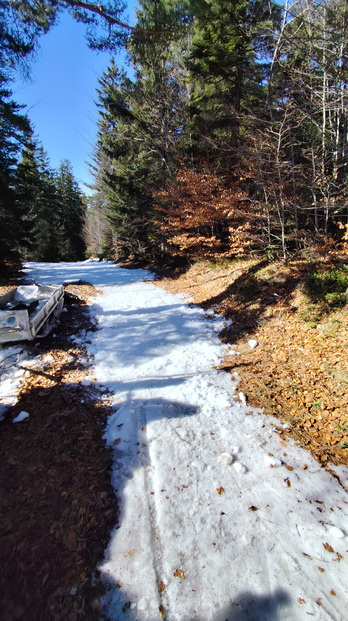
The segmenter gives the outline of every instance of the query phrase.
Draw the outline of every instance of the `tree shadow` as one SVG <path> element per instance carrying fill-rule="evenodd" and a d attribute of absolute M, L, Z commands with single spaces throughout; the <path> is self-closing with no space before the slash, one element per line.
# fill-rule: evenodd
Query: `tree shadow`
<path fill-rule="evenodd" d="M 231 597 L 230 603 L 219 611 L 212 617 L 210 617 L 211 621 L 282 621 L 284 614 L 289 613 L 288 607 L 292 601 L 289 595 L 285 589 L 280 588 L 272 593 L 262 595 L 248 591 L 237 594 L 236 597 Z M 114 619 L 122 619 L 125 621 L 137 621 L 138 617 L 137 612 L 132 610 L 131 605 L 126 593 L 122 593 L 119 585 L 115 584 L 112 587 L 118 589 L 120 597 L 117 617 L 113 616 Z M 201 616 L 193 616 L 190 621 L 204 621 L 207 617 Z M 163 615 L 166 619 L 165 612 L 163 609 Z"/>
<path fill-rule="evenodd" d="M 78 281 L 84 281 L 100 287 L 110 285 L 127 285 L 153 277 L 152 272 L 147 272 L 142 269 L 136 269 L 131 271 L 118 268 L 113 262 L 85 261 L 71 263 L 67 262 L 63 263 L 33 263 L 29 262 L 24 264 L 24 270 L 29 273 L 29 277 L 40 284 L 66 284 Z"/>
<path fill-rule="evenodd" d="M 238 595 L 230 604 L 214 617 L 214 621 L 255 621 L 259 620 L 266 621 L 281 621 L 284 617 L 284 610 L 292 600 L 289 595 L 284 589 L 278 589 L 273 593 L 266 595 L 261 595 L 251 592 L 244 592 Z"/>
<path fill-rule="evenodd" d="M 101 350 L 97 354 L 97 359 L 102 357 L 105 362 L 115 365 L 118 360 L 118 351 L 122 357 L 122 361 L 129 360 L 131 364 L 138 364 L 150 359 L 157 358 L 163 350 L 185 344 L 194 343 L 198 336 L 192 328 L 192 322 L 201 321 L 203 316 L 201 309 L 193 306 L 190 313 L 181 314 L 179 310 L 184 304 L 183 302 L 170 304 L 165 306 L 151 307 L 142 309 L 104 310 L 97 303 L 93 305 L 92 312 L 98 319 L 98 325 L 103 331 L 104 337 L 99 346 Z M 107 337 L 109 329 L 112 338 Z M 117 327 L 117 333 L 115 336 L 115 327 Z"/>
<path fill-rule="evenodd" d="M 268 265 L 268 261 L 264 260 L 252 266 L 223 291 L 200 304 L 202 308 L 206 310 L 213 307 L 219 307 L 219 312 L 233 321 L 232 325 L 224 329 L 220 335 L 224 341 L 233 342 L 237 340 L 246 333 L 251 334 L 265 321 L 264 315 L 266 310 L 277 305 L 281 302 L 287 309 L 293 310 L 290 304 L 292 294 L 303 279 L 304 268 L 293 269 L 290 273 L 286 273 L 280 277 L 263 279 L 256 276 L 259 271 Z"/>
<path fill-rule="evenodd" d="M 51 618 L 69 618 L 70 613 L 88 621 L 100 619 L 97 603 L 104 589 L 102 581 L 92 579 L 102 561 L 112 533 L 122 521 L 124 506 L 123 499 L 125 487 L 138 467 L 146 468 L 149 463 L 148 447 L 144 439 L 144 429 L 148 423 L 165 418 L 179 418 L 195 415 L 197 407 L 165 399 L 125 400 L 114 413 L 100 403 L 98 391 L 77 382 L 49 384 L 49 380 L 43 376 L 41 384 L 22 395 L 17 404 L 7 411 L 4 421 L 0 423 L 1 439 L 0 510 L 2 517 L 2 529 L 0 539 L 0 605 L 7 621 L 45 621 Z M 128 610 L 129 594 L 120 591 L 120 604 L 127 612 L 126 618 L 132 618 L 132 611 Z M 112 433 L 108 440 L 114 451 L 107 450 L 103 435 L 108 415 Z M 22 411 L 29 412 L 29 418 L 17 425 L 11 422 Z M 126 420 L 130 407 L 133 412 L 133 421 Z"/>

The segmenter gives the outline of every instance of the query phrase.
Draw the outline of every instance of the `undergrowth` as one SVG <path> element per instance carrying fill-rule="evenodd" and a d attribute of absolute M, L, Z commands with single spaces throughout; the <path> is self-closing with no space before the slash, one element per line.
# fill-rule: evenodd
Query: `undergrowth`
<path fill-rule="evenodd" d="M 336 309 L 344 306 L 348 301 L 348 266 L 343 264 L 324 272 L 312 272 L 306 275 L 304 283 L 305 289 L 308 296 L 315 304 L 322 303 L 329 309 Z"/>

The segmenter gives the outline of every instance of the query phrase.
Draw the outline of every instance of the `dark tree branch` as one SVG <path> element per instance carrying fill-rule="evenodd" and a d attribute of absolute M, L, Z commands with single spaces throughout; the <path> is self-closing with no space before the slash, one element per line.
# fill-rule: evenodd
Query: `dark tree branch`
<path fill-rule="evenodd" d="M 89 11 L 98 15 L 109 23 L 110 26 L 115 25 L 133 32 L 153 35 L 158 34 L 164 34 L 173 32 L 173 29 L 168 29 L 159 31 L 140 28 L 138 27 L 133 27 L 120 21 L 120 20 L 115 17 L 111 15 L 105 10 L 101 4 L 92 3 L 81 0 L 62 0 L 69 6 Z"/>

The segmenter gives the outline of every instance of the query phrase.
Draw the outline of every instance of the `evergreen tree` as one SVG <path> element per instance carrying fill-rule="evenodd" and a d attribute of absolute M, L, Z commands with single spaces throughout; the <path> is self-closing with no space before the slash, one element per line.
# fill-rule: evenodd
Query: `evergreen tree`
<path fill-rule="evenodd" d="M 134 68 L 134 79 L 130 79 L 123 71 L 119 71 L 113 62 L 100 81 L 99 100 L 100 114 L 98 140 L 95 156 L 96 188 L 105 196 L 108 214 L 113 230 L 126 253 L 141 258 L 145 253 L 156 252 L 156 241 L 153 228 L 153 192 L 171 176 L 180 150 L 179 144 L 184 123 L 185 106 L 188 98 L 187 89 L 183 79 L 185 71 L 182 60 L 182 50 L 187 38 L 180 29 L 176 33 L 174 26 L 189 20 L 184 1 L 178 7 L 176 2 L 144 0 L 138 13 L 138 23 L 140 31 L 154 30 L 158 32 L 170 23 L 174 29 L 169 42 L 166 36 L 159 36 L 150 40 L 137 32 L 133 33 L 128 46 L 129 55 Z"/>
<path fill-rule="evenodd" d="M 48 261 L 55 261 L 59 259 L 59 241 L 57 237 L 58 220 L 57 211 L 57 193 L 54 176 L 50 168 L 48 158 L 41 145 L 31 135 L 24 149 L 14 177 L 15 206 L 13 212 L 16 219 L 16 234 L 18 247 L 24 257 L 31 260 Z"/>
<path fill-rule="evenodd" d="M 8 87 L 8 82 L 0 66 L 0 264 L 3 262 L 10 252 L 16 248 L 18 244 L 18 233 L 21 228 L 18 219 L 16 211 L 16 198 L 14 188 L 14 174 L 17 162 L 17 157 L 29 131 L 29 120 L 20 112 L 21 107 L 12 100 L 10 89 Z"/>
<path fill-rule="evenodd" d="M 55 182 L 57 193 L 57 212 L 59 225 L 60 245 L 60 260 L 73 261 L 84 259 L 85 245 L 83 238 L 83 228 L 85 212 L 85 206 L 82 195 L 77 182 L 74 177 L 71 164 L 68 160 L 64 160 L 61 164 L 57 174 Z"/>
<path fill-rule="evenodd" d="M 208 158 L 217 157 L 224 160 L 229 156 L 229 166 L 238 159 L 239 148 L 245 132 L 249 127 L 251 118 L 255 118 L 262 110 L 262 105 L 265 100 L 263 84 L 267 77 L 273 23 L 279 19 L 279 11 L 274 4 L 263 0 L 232 0 L 228 3 L 224 0 L 193 0 L 195 15 L 193 41 L 186 60 L 192 85 L 190 105 L 191 123 L 189 127 L 195 153 L 202 153 Z"/>
<path fill-rule="evenodd" d="M 37 214 L 41 185 L 40 173 L 37 160 L 37 145 L 31 133 L 28 139 L 27 143 L 22 152 L 21 159 L 17 167 L 15 175 L 15 184 L 14 188 L 16 196 L 15 211 L 14 213 L 17 225 L 17 239 L 19 250 L 31 249 L 32 241 L 31 235 Z"/>
<path fill-rule="evenodd" d="M 35 219 L 32 234 L 32 241 L 30 255 L 30 259 L 36 261 L 58 261 L 60 257 L 60 232 L 58 214 L 58 194 L 55 179 L 55 173 L 51 169 L 47 155 L 42 146 L 39 146 L 37 152 L 37 161 L 40 178 L 40 191 L 38 197 L 35 213 Z"/>

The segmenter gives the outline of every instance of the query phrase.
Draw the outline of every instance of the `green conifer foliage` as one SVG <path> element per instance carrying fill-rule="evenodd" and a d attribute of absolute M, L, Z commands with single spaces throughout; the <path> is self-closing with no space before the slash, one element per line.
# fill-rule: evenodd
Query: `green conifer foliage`
<path fill-rule="evenodd" d="M 56 177 L 57 203 L 57 209 L 60 239 L 59 242 L 59 259 L 67 261 L 74 261 L 84 259 L 85 245 L 83 238 L 83 226 L 85 214 L 85 204 L 77 182 L 74 177 L 71 164 L 68 160 L 64 160 L 61 164 Z"/>

